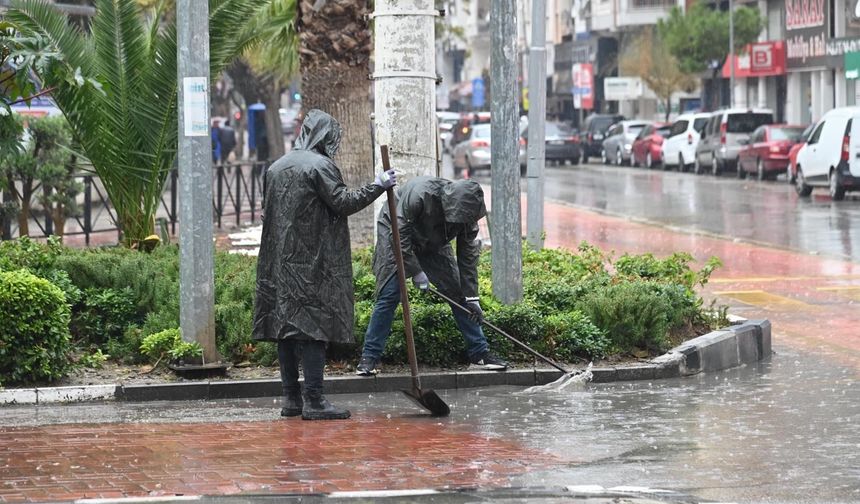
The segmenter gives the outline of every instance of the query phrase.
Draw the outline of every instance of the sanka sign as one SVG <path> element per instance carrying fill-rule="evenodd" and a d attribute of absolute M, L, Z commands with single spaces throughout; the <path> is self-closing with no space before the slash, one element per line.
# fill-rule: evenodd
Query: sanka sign
<path fill-rule="evenodd" d="M 827 21 L 829 17 L 829 1 L 823 0 L 785 0 L 786 66 L 790 68 L 817 66 L 823 66 L 827 64 Z"/>

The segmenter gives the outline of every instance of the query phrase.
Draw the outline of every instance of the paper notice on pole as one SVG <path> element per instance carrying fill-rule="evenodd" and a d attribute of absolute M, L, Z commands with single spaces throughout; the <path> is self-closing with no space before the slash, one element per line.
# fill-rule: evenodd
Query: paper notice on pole
<path fill-rule="evenodd" d="M 207 100 L 208 86 L 208 80 L 204 77 L 188 77 L 183 79 L 183 102 L 184 136 L 205 136 L 209 135 L 208 98 Z"/>

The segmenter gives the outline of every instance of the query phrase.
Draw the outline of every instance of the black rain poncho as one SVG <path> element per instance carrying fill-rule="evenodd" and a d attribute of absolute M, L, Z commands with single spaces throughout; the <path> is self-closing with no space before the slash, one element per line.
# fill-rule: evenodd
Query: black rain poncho
<path fill-rule="evenodd" d="M 468 180 L 452 181 L 440 178 L 421 176 L 412 179 L 403 185 L 398 194 L 397 209 L 402 248 L 407 278 L 423 270 L 431 282 L 445 294 L 459 300 L 478 297 L 478 267 L 482 242 L 477 238 L 479 230 L 477 223 L 486 213 L 481 186 L 476 181 Z M 377 292 L 397 273 L 393 253 L 391 223 L 387 204 L 380 213 L 377 220 L 377 241 L 373 263 Z M 457 244 L 456 258 L 450 242 L 455 239 Z"/>
<path fill-rule="evenodd" d="M 354 297 L 349 230 L 346 217 L 372 203 L 384 190 L 372 183 L 355 190 L 348 189 L 344 183 L 340 171 L 332 159 L 339 145 L 341 134 L 340 126 L 331 116 L 318 110 L 310 110 L 306 117 L 293 150 L 271 165 L 265 176 L 264 220 L 258 262 L 253 334 L 255 340 L 274 341 L 293 338 L 342 343 L 354 343 Z"/>

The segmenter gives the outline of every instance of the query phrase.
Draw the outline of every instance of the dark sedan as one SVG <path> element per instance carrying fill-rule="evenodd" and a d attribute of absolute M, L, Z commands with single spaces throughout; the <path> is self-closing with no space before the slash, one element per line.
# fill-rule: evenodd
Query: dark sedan
<path fill-rule="evenodd" d="M 573 130 L 565 124 L 556 122 L 547 122 L 545 125 L 545 157 L 546 161 L 576 164 L 580 162 L 582 155 L 578 138 Z M 521 147 L 520 152 L 520 162 L 521 168 L 525 168 L 527 164 L 528 154 L 527 144 L 528 140 L 528 127 L 522 131 L 520 142 Z"/>

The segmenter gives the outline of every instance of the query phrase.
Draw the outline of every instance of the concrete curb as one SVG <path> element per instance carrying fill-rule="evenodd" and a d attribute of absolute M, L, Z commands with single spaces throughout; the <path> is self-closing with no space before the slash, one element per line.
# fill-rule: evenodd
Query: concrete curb
<path fill-rule="evenodd" d="M 771 356 L 771 323 L 767 320 L 748 320 L 736 325 L 695 338 L 646 363 L 626 366 L 593 368 L 593 383 L 662 379 L 688 376 L 703 372 L 712 372 L 761 361 Z M 279 396 L 281 392 L 280 379 L 232 381 L 216 380 L 140 385 L 106 385 L 0 390 L 0 405 L 79 402 L 90 400 L 110 400 L 137 402 L 161 400 L 200 400 Z M 506 372 L 486 371 L 445 372 L 422 374 L 422 387 L 437 389 L 459 389 L 503 385 L 530 386 L 547 384 L 559 378 L 562 373 L 554 369 L 512 369 Z M 325 392 L 331 394 L 391 392 L 411 387 L 411 377 L 405 374 L 387 374 L 373 377 L 343 376 L 326 377 Z"/>

